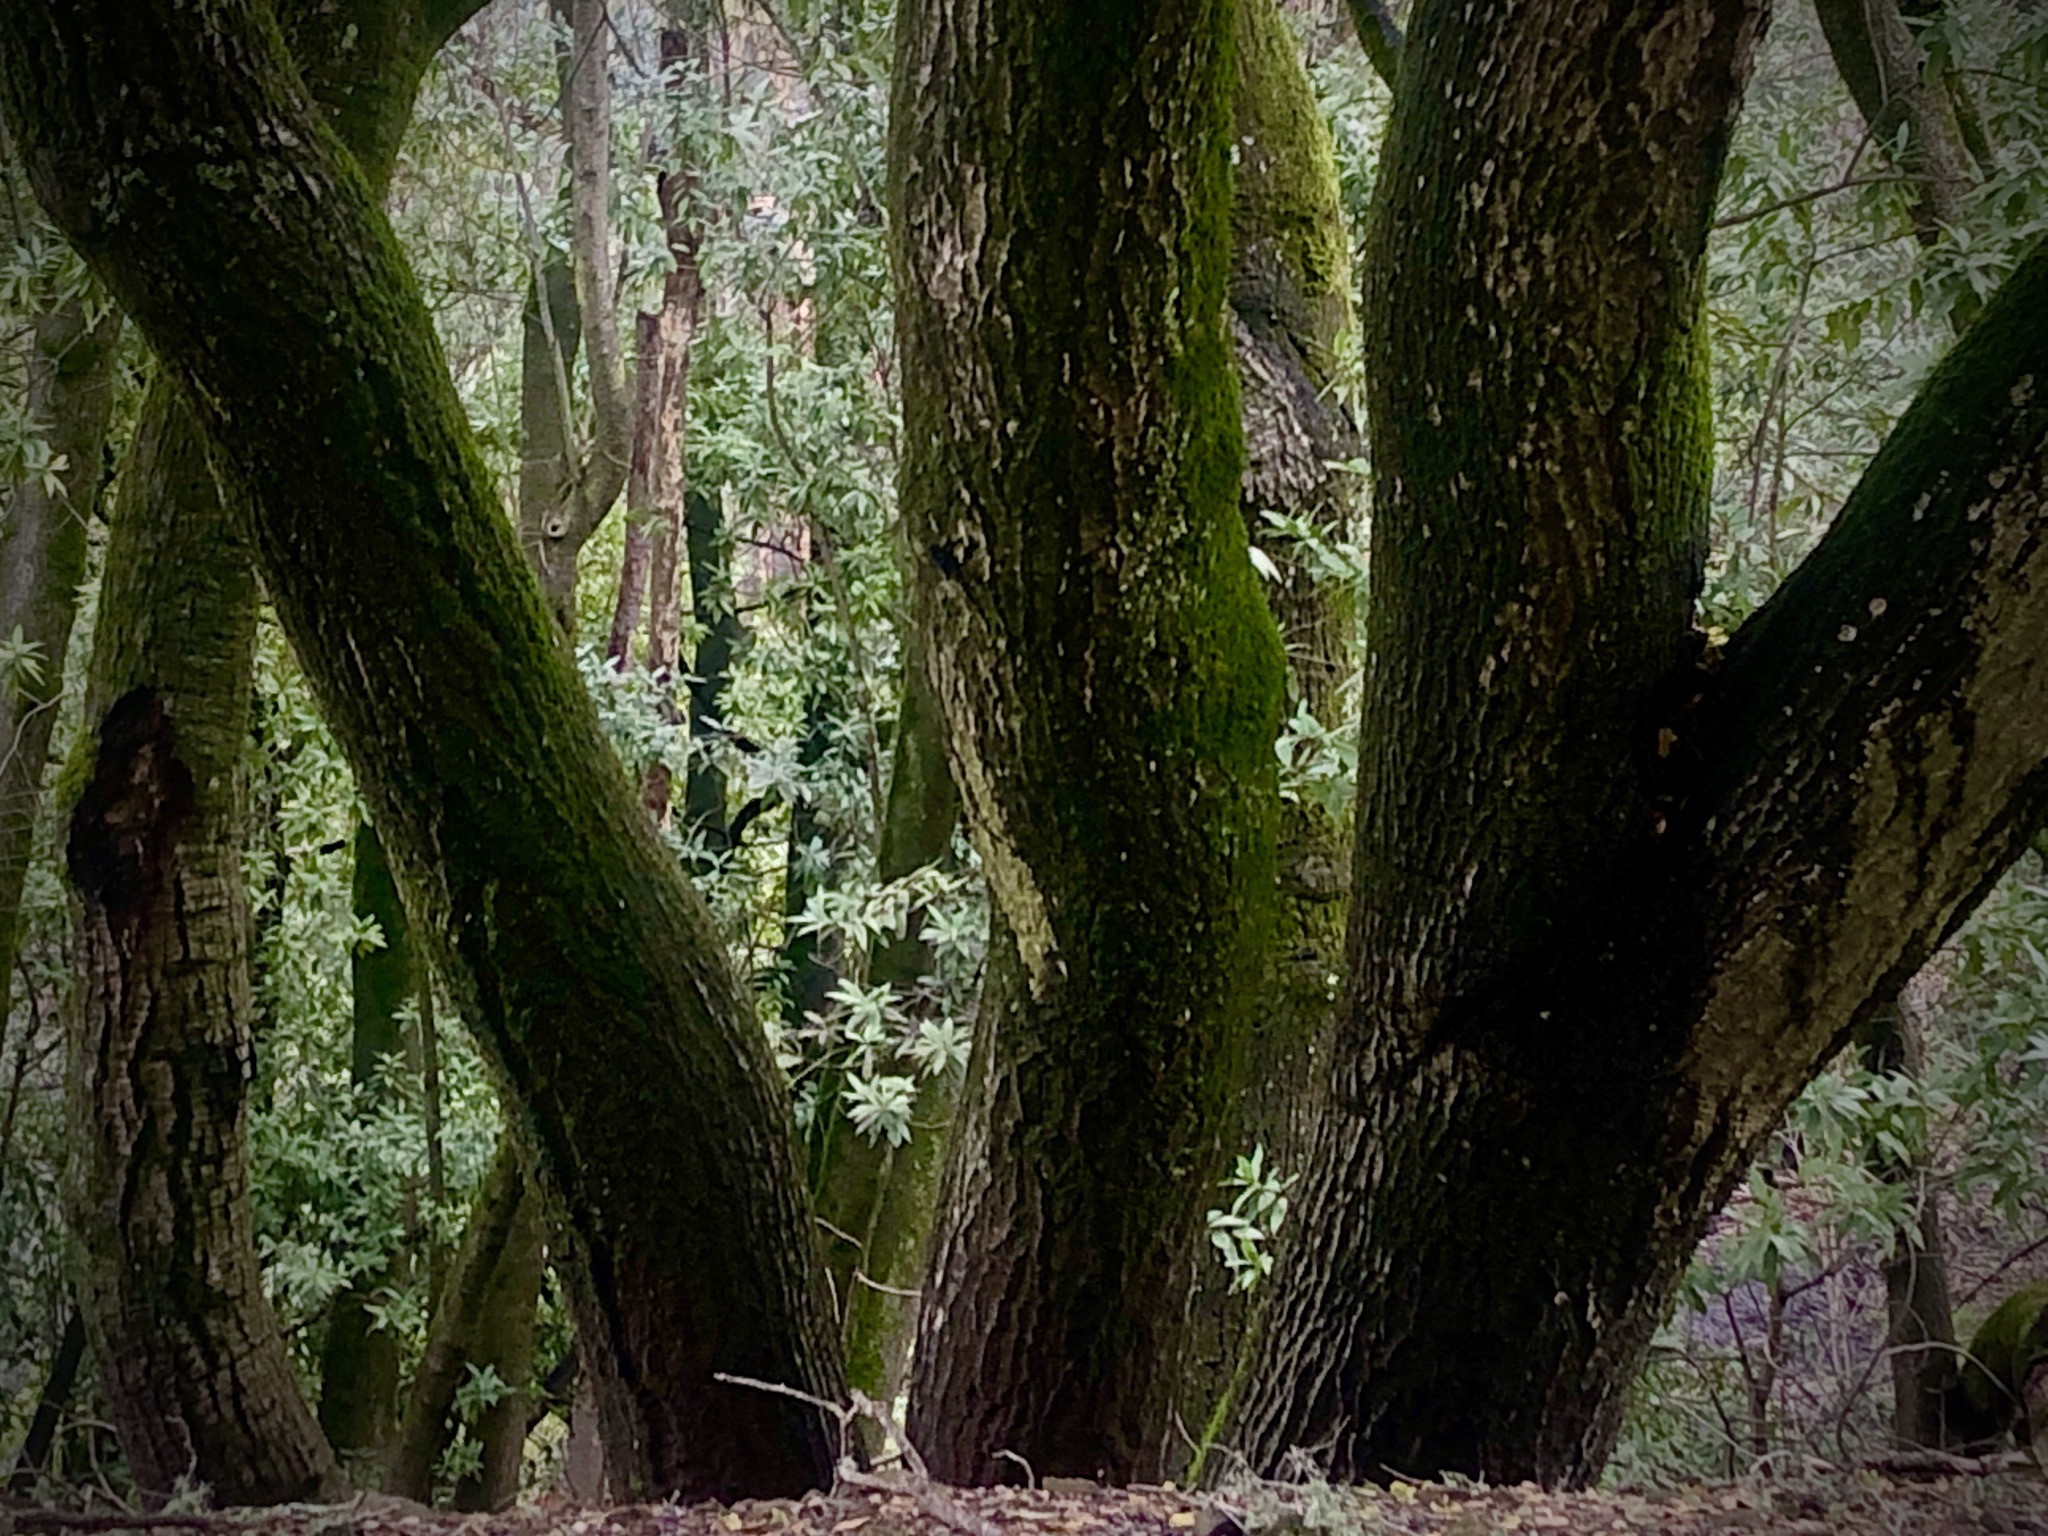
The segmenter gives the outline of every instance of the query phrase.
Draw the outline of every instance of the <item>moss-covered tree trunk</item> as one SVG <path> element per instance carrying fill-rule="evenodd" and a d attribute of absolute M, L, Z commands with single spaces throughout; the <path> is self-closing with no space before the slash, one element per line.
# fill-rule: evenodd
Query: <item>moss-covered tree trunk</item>
<path fill-rule="evenodd" d="M 101 739 L 94 781 L 73 809 L 68 861 L 82 901 L 85 998 L 73 1044 L 72 1081 L 85 1139 L 73 1171 L 73 1221 L 85 1251 L 79 1293 L 124 1449 L 141 1486 L 160 1494 L 190 1475 L 231 1503 L 258 1503 L 341 1491 L 344 1484 L 329 1445 L 306 1408 L 261 1287 L 249 1224 L 243 1094 L 253 1066 L 248 910 L 240 875 L 244 807 L 240 765 L 251 683 L 257 589 L 242 526 L 221 499 L 200 427 L 176 382 L 161 376 L 153 386 L 124 475 L 108 552 L 86 707 Z M 311 86 L 376 187 L 387 179 L 421 73 L 461 8 L 432 17 L 409 2 L 289 7 L 283 14 L 296 55 L 313 60 Z M 366 1312 L 343 1305 L 335 1345 L 371 1376 L 345 1383 L 332 1406 L 349 1446 L 389 1422 L 397 1359 L 368 1329 Z M 363 1050 L 380 1048 L 373 1018 Z"/>
<path fill-rule="evenodd" d="M 1350 537 L 1360 497 L 1357 477 L 1340 466 L 1362 453 L 1360 435 L 1343 402 L 1340 355 L 1354 322 L 1349 232 L 1343 215 L 1332 139 L 1298 55 L 1295 37 L 1273 0 L 1239 0 L 1236 27 L 1237 67 L 1230 302 L 1247 456 L 1241 503 L 1249 536 L 1276 572 L 1264 587 L 1288 656 L 1288 705 L 1335 729 L 1345 705 L 1342 689 L 1354 664 L 1356 610 L 1350 593 L 1324 577 L 1295 530 L 1339 544 Z M 1338 995 L 1346 908 L 1347 828 L 1322 804 L 1290 799 L 1281 806 L 1273 926 L 1264 962 L 1243 1101 L 1228 1150 L 1239 1154 L 1262 1146 L 1267 1167 L 1283 1177 L 1298 1174 L 1316 1118 L 1323 1046 Z M 1246 1359 L 1249 1298 L 1204 1242 L 1192 1304 L 1195 1333 L 1183 1395 L 1183 1420 L 1193 1429 L 1205 1424 Z"/>
<path fill-rule="evenodd" d="M 97 510 L 121 320 L 117 312 L 94 317 L 90 294 L 59 301 L 33 321 L 29 338 L 26 407 L 58 468 L 51 484 L 38 476 L 8 487 L 0 506 L 0 640 L 33 646 L 34 676 L 24 669 L 0 687 L 0 1029 L 8 1018 L 13 975 L 21 938 L 21 900 L 42 804 L 42 783 L 86 557 L 88 524 Z"/>
<path fill-rule="evenodd" d="M 1703 1228 L 1802 1085 L 1903 982 L 2022 845 L 2048 801 L 2048 403 L 2036 385 L 2048 367 L 2048 252 L 2030 258 L 1924 388 L 1817 551 L 1719 655 L 1700 657 L 1688 626 L 1702 547 L 1708 454 L 1698 330 L 1700 257 L 1724 140 L 1760 19 L 1759 6 L 1715 0 L 1652 9 L 1544 4 L 1480 12 L 1433 0 L 1417 10 L 1381 173 L 1366 288 L 1376 505 L 1350 994 L 1297 1232 L 1276 1276 L 1266 1355 L 1240 1420 L 1240 1444 L 1267 1467 L 1293 1446 L 1323 1446 L 1337 1475 L 1478 1471 L 1496 1479 L 1588 1480 L 1611 1446 L 1624 1393 Z"/>
<path fill-rule="evenodd" d="M 1282 696 L 1282 652 L 1251 568 L 1238 500 L 1244 454 L 1226 329 L 1232 8 L 1215 0 L 1097 5 L 918 0 L 900 11 L 890 144 L 905 417 L 902 499 L 930 618 L 932 688 L 947 719 L 950 761 L 996 906 L 989 968 L 919 1323 L 909 1431 L 939 1476 L 978 1482 L 1013 1474 L 995 1453 L 1017 1452 L 1040 1474 L 1157 1476 L 1168 1444 L 1196 1240 L 1241 1072 L 1250 995 L 1267 929 L 1277 811 L 1272 750 Z"/>
<path fill-rule="evenodd" d="M 267 1503 L 340 1493 L 341 1472 L 301 1394 L 261 1284 L 248 1203 L 245 1090 L 254 1068 L 246 899 L 241 882 L 242 756 L 252 672 L 256 583 L 243 546 L 216 490 L 203 439 L 174 389 L 156 390 L 131 446 L 113 519 L 85 708 L 97 740 L 92 775 L 72 810 L 66 856 L 82 910 L 80 983 L 69 1076 L 79 1141 L 66 1187 L 80 1298 L 109 1412 L 138 1487 L 161 1498 L 189 1475 L 229 1504 Z"/>
<path fill-rule="evenodd" d="M 806 1487 L 828 1471 L 832 1443 L 818 1411 L 712 1380 L 722 1370 L 837 1396 L 840 1368 L 818 1298 L 817 1259 L 774 1065 L 705 910 L 648 829 L 493 496 L 418 293 L 361 172 L 318 117 L 265 14 L 245 0 L 85 4 L 58 11 L 11 0 L 0 6 L 0 102 L 41 198 L 186 388 L 251 505 L 246 519 L 270 595 L 362 788 L 411 910 L 491 1058 L 562 1217 L 563 1253 L 602 1404 L 614 1473 L 628 1489 L 712 1495 Z"/>

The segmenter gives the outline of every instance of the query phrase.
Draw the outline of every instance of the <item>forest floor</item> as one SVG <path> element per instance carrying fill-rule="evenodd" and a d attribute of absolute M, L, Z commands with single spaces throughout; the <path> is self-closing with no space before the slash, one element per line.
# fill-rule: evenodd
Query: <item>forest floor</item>
<path fill-rule="evenodd" d="M 1337 1488 L 1322 1484 L 1255 1484 L 1212 1495 L 1192 1495 L 1164 1487 L 957 1490 L 929 1484 L 853 1488 L 791 1500 L 744 1501 L 735 1505 L 575 1507 L 548 1500 L 493 1514 L 455 1515 L 376 1495 L 338 1506 L 133 1516 L 0 1508 L 0 1536 L 43 1532 L 188 1531 L 197 1536 L 1288 1536 L 1544 1536 L 1709 1536 L 1737 1532 L 1782 1536 L 1975 1536 L 1981 1533 L 2048 1536 L 2048 1477 L 2029 1463 L 1956 1475 L 1901 1477 L 1870 1471 L 1637 1492 L 1547 1493 L 1536 1488 L 1398 1483 L 1388 1490 Z"/>

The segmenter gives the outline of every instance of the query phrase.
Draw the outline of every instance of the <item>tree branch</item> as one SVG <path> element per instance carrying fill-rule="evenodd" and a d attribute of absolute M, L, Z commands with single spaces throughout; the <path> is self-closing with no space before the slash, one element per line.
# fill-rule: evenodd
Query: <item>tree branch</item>
<path fill-rule="evenodd" d="M 1393 89 L 1405 49 L 1405 39 L 1385 0 L 1347 0 L 1347 8 L 1353 22 L 1356 34 L 1375 71 L 1389 89 Z"/>

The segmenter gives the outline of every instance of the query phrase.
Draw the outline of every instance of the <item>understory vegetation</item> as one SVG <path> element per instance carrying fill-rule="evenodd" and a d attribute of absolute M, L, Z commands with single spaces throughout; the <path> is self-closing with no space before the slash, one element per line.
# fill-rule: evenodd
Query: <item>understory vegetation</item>
<path fill-rule="evenodd" d="M 477 10 L 428 65 L 386 200 L 499 502 L 525 516 L 543 411 L 574 482 L 603 478 L 608 327 L 621 390 L 645 390 L 648 347 L 681 345 L 669 509 L 621 477 L 618 506 L 565 544 L 575 669 L 667 856 L 702 896 L 786 1086 L 831 1322 L 853 1386 L 891 1403 L 909 1389 L 911 1325 L 953 1112 L 985 1067 L 984 999 L 1037 996 L 974 785 L 917 796 L 918 751 L 944 752 L 921 678 L 930 587 L 986 556 L 908 534 L 897 503 L 906 436 L 888 133 L 897 15 L 887 0 L 614 0 L 599 6 L 607 231 L 593 259 L 574 177 L 593 155 L 567 111 L 588 41 L 564 0 L 498 0 Z M 1793 1102 L 1693 1255 L 1632 1386 L 1602 1478 L 1629 1487 L 1865 1463 L 1896 1451 L 1900 1363 L 1957 1362 L 1992 1309 L 2048 1273 L 2048 836 L 2035 835 L 1905 984 L 1880 1028 L 1864 1018 Z M 366 892 L 368 803 L 277 613 L 264 606 L 239 767 L 254 1054 L 247 1090 L 248 1197 L 262 1279 L 297 1384 L 359 1485 L 380 1484 L 493 1194 L 532 1117 L 501 1105 L 503 1046 L 476 1044 L 442 952 Z M 1714 462 L 1697 649 L 1710 663 L 1821 541 L 1871 461 L 1963 332 L 2048 231 L 2048 8 L 1987 0 L 1897 6 L 1965 147 L 1969 172 L 1932 217 L 1913 122 L 1867 122 L 1812 7 L 1780 4 L 1759 47 L 1721 172 L 1703 276 Z M 102 324 L 116 306 L 36 205 L 22 159 L 0 143 L 0 524 L 39 486 L 86 526 L 74 621 L 62 646 L 0 627 L 1 755 L 32 714 L 49 720 L 21 798 L 32 828 L 0 1033 L 0 1448 L 24 1498 L 133 1505 L 174 1490 L 137 1486 L 97 1376 L 82 1337 L 67 1189 L 80 1117 L 68 1044 L 87 981 L 66 840 L 100 740 L 87 703 L 109 529 L 156 364 L 140 323 L 119 331 L 99 462 L 65 461 L 30 395 L 40 325 L 60 311 Z M 510 1290 L 515 1346 L 473 1329 L 428 1437 L 427 1497 L 477 1508 L 564 1484 L 601 1494 L 577 1461 L 601 1435 L 563 1243 L 536 1217 L 532 1285 Z M 1343 515 L 1259 512 L 1249 557 L 1276 612 L 1303 591 L 1342 617 L 1336 673 L 1317 689 L 1292 678 L 1273 752 L 1280 812 L 1349 833 L 1361 809 L 1360 703 L 1372 686 L 1362 635 L 1373 602 L 1372 451 L 1355 432 L 1339 460 Z M 1239 1115 L 1207 1173 L 1195 1303 L 1231 1348 L 1167 1460 L 1227 1472 L 1239 1450 L 1227 1408 L 1290 1239 L 1321 1229 L 1308 1137 Z M 1279 8 L 1327 126 L 1349 260 L 1362 272 L 1394 94 L 1334 0 L 1290 0 Z M 1938 1266 L 1950 1311 L 1933 1341 L 1900 1335 L 1899 1275 Z M 1333 343 L 1327 407 L 1362 422 L 1371 355 L 1351 325 Z M 365 1380 L 383 1402 L 369 1443 L 343 1444 L 330 1403 Z M 403 953 L 404 968 L 368 1035 L 366 961 Z M 1336 952 L 1311 956 L 1330 1000 L 1349 983 Z M 400 892 L 419 878 L 394 847 Z"/>

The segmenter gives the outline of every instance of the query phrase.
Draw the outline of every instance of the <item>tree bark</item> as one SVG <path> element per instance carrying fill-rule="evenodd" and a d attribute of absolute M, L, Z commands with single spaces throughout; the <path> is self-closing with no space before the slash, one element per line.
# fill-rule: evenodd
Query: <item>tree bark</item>
<path fill-rule="evenodd" d="M 423 306 L 370 190 L 315 114 L 273 32 L 245 0 L 81 4 L 58 13 L 10 0 L 0 7 L 0 100 L 41 198 L 189 390 L 224 461 L 252 495 L 251 534 L 270 594 L 366 797 L 412 911 L 494 1064 L 565 1223 L 568 1271 L 614 1454 L 626 1489 L 715 1496 L 805 1488 L 829 1473 L 832 1441 L 817 1410 L 711 1380 L 721 1370 L 837 1397 L 840 1369 L 818 1299 L 817 1260 L 774 1066 L 705 910 L 647 828 L 492 495 Z"/>
<path fill-rule="evenodd" d="M 1335 1476 L 1483 1467 L 1488 1477 L 1558 1476 L 1602 1455 L 1619 1402 L 1601 1371 L 1588 1377 L 1584 1403 L 1553 1414 L 1545 1399 L 1587 1341 L 1546 1286 L 1543 1313 L 1521 1315 L 1522 1290 L 1566 1248 L 1553 1229 L 1521 1239 L 1568 1197 L 1535 1179 L 1500 1226 L 1480 1210 L 1461 1150 L 1503 1139 L 1487 1127 L 1512 1085 L 1441 1033 L 1440 1017 L 1493 986 L 1594 899 L 1653 810 L 1637 769 L 1639 710 L 1661 680 L 1683 665 L 1705 546 L 1709 453 L 1700 312 L 1702 256 L 1719 163 L 1760 19 L 1757 6 L 1694 0 L 1671 8 L 1535 4 L 1470 19 L 1449 3 L 1422 3 L 1412 17 L 1368 240 L 1366 365 L 1376 492 L 1347 1004 L 1331 1062 L 1330 1102 L 1297 1206 L 1301 1223 L 1274 1279 L 1268 1349 L 1238 1425 L 1244 1450 L 1269 1467 L 1291 1447 L 1328 1444 Z"/>
<path fill-rule="evenodd" d="M 1268 1355 L 1242 1423 L 1253 1461 L 1275 1466 L 1289 1447 L 1327 1443 L 1340 1476 L 1464 1469 L 1498 1480 L 1587 1481 L 1610 1448 L 1624 1390 L 1707 1222 L 1805 1083 L 1905 981 L 2023 845 L 2048 804 L 2048 408 L 2035 384 L 2048 368 L 2048 336 L 2030 318 L 2048 298 L 2048 252 L 2031 257 L 1928 381 L 1820 546 L 1721 654 L 1686 661 L 1687 563 L 1708 461 L 1690 361 L 1700 243 L 1722 136 L 1757 21 L 1747 7 L 1695 5 L 1600 19 L 1541 8 L 1466 24 L 1449 4 L 1419 14 L 1382 175 L 1369 294 L 1378 504 L 1352 991 L 1335 1093 L 1300 1207 L 1314 1222 L 1280 1264 Z M 1446 135 L 1439 107 L 1505 48 L 1524 61 Z M 1448 240 L 1443 262 L 1394 261 L 1393 229 Z M 1537 198 L 1460 204 L 1474 182 Z M 1472 374 L 1470 337 L 1512 364 Z M 1617 50 L 1658 63 L 1639 75 L 1608 68 Z M 1609 137 L 1629 121 L 1670 123 L 1672 133 Z"/>
<path fill-rule="evenodd" d="M 956 1127 L 918 1334 L 908 1430 L 938 1476 L 971 1483 L 1004 1476 L 1003 1449 L 1047 1473 L 1156 1478 L 1163 1466 L 1185 1335 L 1183 1299 L 1241 1068 L 1250 1001 L 1267 928 L 1277 810 L 1272 749 L 1281 700 L 1283 658 L 1248 559 L 1238 496 L 1243 461 L 1236 386 L 1223 321 L 1228 265 L 1231 8 L 1216 2 L 958 5 L 920 0 L 901 9 L 891 117 L 891 164 L 905 420 L 902 498 L 931 624 L 930 681 L 947 721 L 949 758 L 997 911 L 975 1050 Z"/>
<path fill-rule="evenodd" d="M 18 637 L 36 648 L 39 678 L 16 677 L 12 688 L 0 688 L 0 1025 L 8 1018 L 13 975 L 21 938 L 21 899 L 42 801 L 42 785 L 86 556 L 87 526 L 97 511 L 121 322 L 117 311 L 94 318 L 90 297 L 81 295 L 57 304 L 34 320 L 28 353 L 27 410 L 60 467 L 54 488 L 38 480 L 11 486 L 0 510 L 0 641 Z"/>
<path fill-rule="evenodd" d="M 1360 488 L 1356 475 L 1337 467 L 1363 452 L 1358 428 L 1339 398 L 1339 348 L 1354 322 L 1349 231 L 1343 216 L 1333 142 L 1285 20 L 1271 0 L 1240 0 L 1237 15 L 1230 314 L 1248 459 L 1240 499 L 1249 537 L 1278 573 L 1264 588 L 1288 655 L 1288 702 L 1333 727 L 1345 705 L 1341 691 L 1355 661 L 1356 608 L 1348 593 L 1321 579 L 1295 538 L 1268 520 L 1268 512 L 1304 523 L 1336 544 L 1351 536 Z M 1322 805 L 1290 800 L 1281 805 L 1273 927 L 1260 981 L 1262 1003 L 1251 1034 L 1248 1078 L 1229 1150 L 1265 1149 L 1267 1167 L 1283 1175 L 1298 1174 L 1313 1130 L 1343 957 L 1348 829 Z M 1203 1242 L 1192 1303 L 1195 1336 L 1183 1392 L 1183 1420 L 1205 1426 L 1248 1360 L 1250 1300 Z"/>
<path fill-rule="evenodd" d="M 154 391 L 130 450 L 107 556 L 86 707 L 97 734 L 97 766 L 71 814 L 66 863 L 82 904 L 80 990 L 69 1073 L 78 1141 L 67 1191 L 80 1299 L 109 1412 L 138 1488 L 162 1498 L 186 1477 L 208 1484 L 221 1503 L 258 1504 L 339 1495 L 346 1484 L 301 1394 L 261 1283 L 248 1206 L 245 1090 L 253 1071 L 247 904 L 241 883 L 242 751 L 253 662 L 256 585 L 235 528 L 221 502 L 196 424 L 172 389 Z"/>
<path fill-rule="evenodd" d="M 355 1460 L 380 1462 L 397 1428 L 400 1363 L 397 1338 L 390 1330 L 378 1327 L 370 1307 L 397 1276 L 388 1261 L 357 1277 L 332 1303 L 323 1357 L 318 1420 L 330 1444 L 346 1466 Z M 352 1015 L 351 1084 L 360 1095 L 378 1091 L 379 1076 L 404 1047 L 398 1012 L 413 990 L 416 971 L 405 914 L 382 845 L 374 829 L 365 821 L 356 827 L 352 881 L 352 915 L 377 922 L 383 945 L 351 956 Z"/>
<path fill-rule="evenodd" d="M 247 1204 L 244 1091 L 253 1069 L 248 907 L 239 876 L 244 813 L 240 764 L 251 682 L 257 591 L 241 524 L 222 502 L 198 422 L 174 382 L 159 376 L 144 407 L 110 538 L 86 705 L 101 744 L 95 779 L 73 809 L 67 861 L 82 900 L 82 997 L 70 1077 L 84 1135 L 69 1197 L 85 1265 L 78 1289 L 113 1420 L 138 1485 L 160 1495 L 188 1476 L 238 1505 L 337 1495 L 346 1487 L 331 1449 L 306 1407 L 261 1286 Z M 283 16 L 298 56 L 315 61 L 311 88 L 376 188 L 386 182 L 419 79 L 443 35 L 411 4 L 290 7 Z"/>

